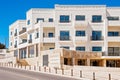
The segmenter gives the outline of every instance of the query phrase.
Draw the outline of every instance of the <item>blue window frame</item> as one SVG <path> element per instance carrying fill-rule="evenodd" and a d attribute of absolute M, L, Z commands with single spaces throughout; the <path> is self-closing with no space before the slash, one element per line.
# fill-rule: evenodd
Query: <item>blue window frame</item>
<path fill-rule="evenodd" d="M 76 50 L 79 51 L 85 51 L 85 47 L 83 47 L 79 46 L 81 47 L 76 47 Z"/>
<path fill-rule="evenodd" d="M 30 24 L 30 20 L 28 20 L 27 23 L 28 26 Z"/>
<path fill-rule="evenodd" d="M 108 36 L 119 36 L 119 32 L 108 32 Z"/>
<path fill-rule="evenodd" d="M 60 15 L 60 22 L 69 22 L 69 15 Z"/>
<path fill-rule="evenodd" d="M 102 20 L 102 16 L 100 15 L 93 15 L 92 18 L 92 22 L 101 22 Z"/>
<path fill-rule="evenodd" d="M 49 22 L 53 22 L 53 18 L 49 18 Z"/>
<path fill-rule="evenodd" d="M 85 31 L 76 31 L 76 36 L 85 36 Z"/>
<path fill-rule="evenodd" d="M 69 31 L 60 31 L 60 40 L 69 40 L 70 39 L 69 35 Z"/>
<path fill-rule="evenodd" d="M 101 31 L 92 31 L 92 40 L 101 40 L 102 38 L 102 36 Z"/>
<path fill-rule="evenodd" d="M 92 49 L 92 51 L 102 51 L 102 47 L 93 46 Z"/>
<path fill-rule="evenodd" d="M 50 37 L 53 37 L 53 33 L 48 33 L 49 38 Z"/>
<path fill-rule="evenodd" d="M 83 15 L 76 15 L 76 16 L 75 20 L 78 21 L 84 21 L 85 20 L 85 16 Z"/>
<path fill-rule="evenodd" d="M 40 21 L 44 22 L 44 18 L 37 18 L 37 23 Z"/>

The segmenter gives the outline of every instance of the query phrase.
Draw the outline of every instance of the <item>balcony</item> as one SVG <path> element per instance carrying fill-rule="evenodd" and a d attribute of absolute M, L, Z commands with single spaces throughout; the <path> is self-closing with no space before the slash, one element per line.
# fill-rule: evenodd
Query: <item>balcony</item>
<path fill-rule="evenodd" d="M 40 36 L 36 36 L 35 39 L 38 39 L 39 37 Z"/>
<path fill-rule="evenodd" d="M 14 36 L 17 36 L 17 33 L 15 33 Z"/>
<path fill-rule="evenodd" d="M 120 21 L 119 20 L 117 21 L 108 21 L 108 25 L 111 26 L 120 26 Z"/>
<path fill-rule="evenodd" d="M 111 42 L 119 42 L 120 40 L 120 36 L 108 36 L 108 41 Z"/>
<path fill-rule="evenodd" d="M 44 43 L 55 43 L 55 37 L 44 37 L 43 40 Z"/>
<path fill-rule="evenodd" d="M 76 36 L 75 39 L 75 41 L 87 41 L 87 36 Z"/>
<path fill-rule="evenodd" d="M 70 41 L 71 40 L 70 36 L 60 36 L 59 39 L 61 41 Z"/>
<path fill-rule="evenodd" d="M 20 43 L 18 44 L 22 44 L 27 43 L 27 41 L 26 39 L 25 41 L 23 41 Z"/>
<path fill-rule="evenodd" d="M 23 28 L 19 33 L 19 35 L 25 32 L 26 32 L 26 28 Z"/>
<path fill-rule="evenodd" d="M 27 42 L 32 43 L 32 39 L 31 39 Z"/>
<path fill-rule="evenodd" d="M 91 36 L 90 39 L 92 41 L 100 41 L 104 40 L 104 37 L 103 36 L 99 37 L 95 36 L 97 37 Z"/>
<path fill-rule="evenodd" d="M 17 48 L 17 45 L 14 45 L 14 48 Z"/>
<path fill-rule="evenodd" d="M 43 27 L 55 27 L 55 26 L 54 22 L 44 22 L 38 21 L 40 22 L 36 23 L 34 28 L 36 29 L 40 27 L 40 26 Z"/>
<path fill-rule="evenodd" d="M 75 28 L 83 28 L 81 29 L 86 28 L 87 28 L 88 24 L 88 22 L 86 21 L 75 21 Z"/>

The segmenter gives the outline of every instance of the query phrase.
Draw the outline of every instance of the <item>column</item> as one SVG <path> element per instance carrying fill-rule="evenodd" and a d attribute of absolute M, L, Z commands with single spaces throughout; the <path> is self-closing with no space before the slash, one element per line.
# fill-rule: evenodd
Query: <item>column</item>
<path fill-rule="evenodd" d="M 72 64 L 74 67 L 75 63 L 75 58 L 72 58 Z"/>
<path fill-rule="evenodd" d="M 87 64 L 87 66 L 90 66 L 90 59 L 88 57 L 86 62 Z"/>
<path fill-rule="evenodd" d="M 103 63 L 103 67 L 106 67 L 106 59 L 104 59 L 102 65 Z"/>

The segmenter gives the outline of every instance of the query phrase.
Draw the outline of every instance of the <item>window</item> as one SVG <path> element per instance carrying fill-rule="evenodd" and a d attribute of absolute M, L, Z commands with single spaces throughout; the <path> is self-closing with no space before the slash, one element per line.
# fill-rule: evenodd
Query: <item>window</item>
<path fill-rule="evenodd" d="M 119 17 L 108 16 L 107 19 L 113 21 L 119 20 Z"/>
<path fill-rule="evenodd" d="M 85 16 L 83 15 L 76 15 L 76 16 L 75 20 L 78 21 L 84 21 L 85 20 Z"/>
<path fill-rule="evenodd" d="M 34 46 L 30 46 L 28 50 L 29 50 L 29 56 L 28 54 L 29 58 L 34 57 Z"/>
<path fill-rule="evenodd" d="M 39 38 L 39 32 L 36 33 L 36 38 Z"/>
<path fill-rule="evenodd" d="M 17 33 L 17 29 L 15 29 L 15 33 Z"/>
<path fill-rule="evenodd" d="M 55 48 L 49 48 L 49 50 L 53 50 Z"/>
<path fill-rule="evenodd" d="M 69 15 L 60 15 L 60 22 L 69 22 Z"/>
<path fill-rule="evenodd" d="M 28 20 L 27 23 L 28 26 L 30 24 L 30 20 Z"/>
<path fill-rule="evenodd" d="M 45 37 L 45 33 L 43 33 L 43 37 Z"/>
<path fill-rule="evenodd" d="M 12 36 L 12 31 L 11 34 Z"/>
<path fill-rule="evenodd" d="M 48 33 L 49 38 L 50 37 L 53 37 L 53 33 Z"/>
<path fill-rule="evenodd" d="M 79 51 L 85 51 L 85 47 L 76 47 L 76 50 Z"/>
<path fill-rule="evenodd" d="M 17 41 L 15 41 L 15 45 L 17 45 Z"/>
<path fill-rule="evenodd" d="M 94 46 L 93 48 L 92 46 L 92 51 L 102 51 L 102 47 L 98 47 Z"/>
<path fill-rule="evenodd" d="M 44 18 L 37 18 L 37 22 L 35 23 L 38 23 L 40 21 L 44 22 Z"/>
<path fill-rule="evenodd" d="M 14 57 L 18 57 L 18 50 L 14 50 Z"/>
<path fill-rule="evenodd" d="M 76 36 L 85 36 L 85 31 L 76 31 Z"/>
<path fill-rule="evenodd" d="M 120 56 L 120 47 L 108 47 L 108 55 L 111 56 Z"/>
<path fill-rule="evenodd" d="M 30 34 L 29 37 L 30 40 L 32 40 L 32 34 Z"/>
<path fill-rule="evenodd" d="M 101 31 L 92 31 L 92 40 L 102 40 L 102 36 Z"/>
<path fill-rule="evenodd" d="M 27 41 L 27 39 L 22 39 L 22 43 L 26 43 Z"/>
<path fill-rule="evenodd" d="M 12 46 L 12 41 L 10 45 Z"/>
<path fill-rule="evenodd" d="M 100 15 L 93 15 L 92 18 L 92 22 L 101 22 L 102 20 L 102 16 Z"/>
<path fill-rule="evenodd" d="M 53 18 L 49 18 L 49 22 L 53 22 Z"/>
<path fill-rule="evenodd" d="M 70 49 L 70 47 L 68 46 L 61 46 L 60 48 Z"/>
<path fill-rule="evenodd" d="M 119 36 L 119 32 L 108 32 L 108 36 Z"/>
<path fill-rule="evenodd" d="M 60 31 L 60 40 L 70 40 L 69 33 L 69 31 Z"/>

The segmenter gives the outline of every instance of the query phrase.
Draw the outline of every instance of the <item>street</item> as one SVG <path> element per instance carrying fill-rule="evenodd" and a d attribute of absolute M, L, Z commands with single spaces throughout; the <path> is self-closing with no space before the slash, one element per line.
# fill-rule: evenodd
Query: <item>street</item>
<path fill-rule="evenodd" d="M 29 71 L 23 70 L 14 69 L 10 68 L 0 67 L 0 80 L 78 80 L 80 79 L 75 79 L 71 78 L 63 77 L 50 74 L 41 73 Z"/>

